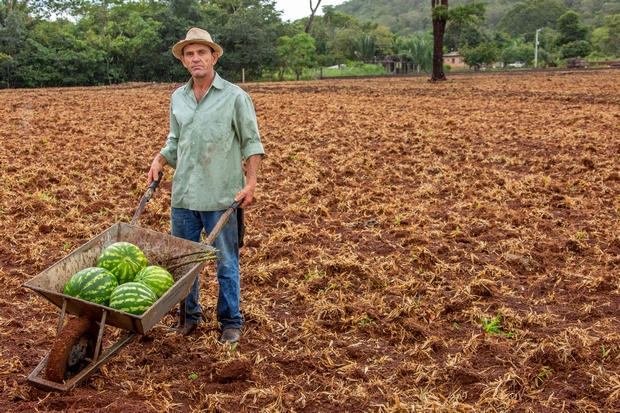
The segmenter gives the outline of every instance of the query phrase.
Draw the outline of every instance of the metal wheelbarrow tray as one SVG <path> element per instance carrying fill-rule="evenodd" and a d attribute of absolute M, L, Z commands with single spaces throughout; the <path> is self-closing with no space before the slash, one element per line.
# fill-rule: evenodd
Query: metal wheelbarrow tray
<path fill-rule="evenodd" d="M 28 378 L 29 383 L 46 390 L 66 391 L 85 380 L 123 347 L 135 339 L 138 334 L 144 334 L 158 322 L 166 313 L 187 296 L 196 277 L 206 263 L 202 262 L 189 264 L 171 271 L 176 283 L 163 295 L 141 316 L 137 316 L 63 294 L 64 285 L 72 275 L 85 268 L 95 266 L 98 257 L 107 246 L 120 241 L 129 242 L 139 247 L 145 254 L 149 263 L 156 259 L 169 258 L 194 252 L 213 250 L 211 246 L 182 239 L 124 223 L 117 223 L 64 258 L 25 283 L 23 285 L 37 292 L 62 309 L 59 324 L 59 332 L 62 327 L 65 312 L 78 317 L 84 317 L 101 322 L 100 333 L 95 354 L 99 353 L 103 328 L 105 324 L 129 331 L 81 372 L 63 384 L 50 381 L 38 376 L 45 366 L 49 353 Z"/>
<path fill-rule="evenodd" d="M 85 381 L 103 364 L 136 338 L 138 334 L 144 334 L 150 329 L 170 310 L 180 302 L 181 324 L 185 323 L 185 300 L 196 278 L 206 262 L 191 262 L 193 258 L 175 261 L 175 264 L 188 263 L 170 271 L 175 281 L 172 287 L 165 293 L 141 316 L 134 315 L 63 294 L 64 284 L 77 272 L 85 268 L 95 266 L 98 258 L 104 249 L 113 243 L 122 241 L 131 243 L 139 247 L 145 254 L 149 265 L 154 265 L 172 258 L 194 253 L 214 251 L 212 245 L 231 215 L 243 201 L 236 201 L 226 210 L 204 242 L 197 243 L 136 226 L 138 217 L 153 194 L 161 178 L 161 172 L 158 179 L 150 185 L 133 217 L 130 224 L 118 223 L 100 234 L 64 258 L 22 285 L 35 291 L 62 309 L 57 330 L 60 335 L 66 313 L 79 317 L 84 317 L 100 324 L 94 352 L 92 359 L 85 358 L 86 365 L 72 377 L 60 383 L 42 378 L 42 373 L 50 356 L 51 350 L 27 379 L 29 383 L 41 389 L 51 391 L 67 391 Z M 101 347 L 105 324 L 128 331 L 104 352 Z"/>

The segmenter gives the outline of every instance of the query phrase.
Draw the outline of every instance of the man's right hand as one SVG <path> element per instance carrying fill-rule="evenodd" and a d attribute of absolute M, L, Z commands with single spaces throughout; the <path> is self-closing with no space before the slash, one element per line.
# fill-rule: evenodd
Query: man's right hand
<path fill-rule="evenodd" d="M 150 169 L 148 173 L 148 183 L 149 185 L 157 178 L 160 171 L 162 171 L 163 167 L 168 164 L 166 160 L 163 155 L 159 154 L 154 158 L 154 159 L 151 165 Z"/>

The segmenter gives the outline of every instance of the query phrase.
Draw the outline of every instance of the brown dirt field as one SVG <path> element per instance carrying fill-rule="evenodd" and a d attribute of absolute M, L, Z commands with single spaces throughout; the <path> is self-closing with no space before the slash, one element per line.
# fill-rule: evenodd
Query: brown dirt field
<path fill-rule="evenodd" d="M 60 310 L 22 284 L 119 220 L 128 222 L 147 186 L 145 173 L 167 134 L 169 96 L 178 84 L 133 84 L 114 87 L 0 91 L 0 297 L 0 411 L 133 412 L 614 412 L 620 411 L 620 330 L 619 326 L 620 202 L 620 70 L 574 71 L 557 70 L 516 75 L 494 74 L 455 77 L 444 83 L 428 84 L 425 78 L 374 79 L 244 85 L 254 100 L 267 154 L 262 168 L 256 202 L 247 212 L 246 246 L 242 251 L 242 309 L 245 319 L 242 342 L 234 348 L 217 344 L 218 330 L 214 322 L 204 324 L 190 337 L 178 337 L 157 326 L 126 347 L 82 385 L 66 393 L 47 392 L 31 387 L 26 380 L 52 346 Z M 141 217 L 139 225 L 169 233 L 170 180 L 168 175 Z M 201 275 L 203 309 L 213 318 L 217 289 L 212 262 Z M 110 326 L 106 332 L 106 345 L 117 339 L 122 332 Z M 171 326 L 175 321 L 171 312 L 161 322 Z"/>

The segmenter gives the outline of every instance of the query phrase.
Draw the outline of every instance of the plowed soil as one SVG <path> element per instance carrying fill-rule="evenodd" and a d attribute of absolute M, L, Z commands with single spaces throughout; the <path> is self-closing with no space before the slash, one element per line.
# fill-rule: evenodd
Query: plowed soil
<path fill-rule="evenodd" d="M 240 344 L 221 346 L 216 322 L 203 323 L 192 336 L 180 337 L 156 326 L 126 347 L 83 384 L 66 393 L 48 392 L 31 387 L 26 380 L 53 345 L 60 310 L 22 284 L 118 221 L 129 221 L 146 189 L 146 171 L 167 136 L 169 97 L 178 84 L 132 84 L 115 87 L 0 91 L 0 407 L 0 411 L 133 412 L 615 412 L 620 411 L 620 224 L 620 70 L 555 71 L 514 75 L 496 74 L 458 76 L 436 85 L 423 78 L 374 79 L 243 85 L 255 104 L 266 152 L 255 203 L 247 211 L 246 245 L 242 250 L 242 311 L 246 319 Z M 139 225 L 169 234 L 170 177 L 170 171 L 140 218 Z M 213 262 L 201 273 L 201 301 L 208 317 L 214 319 L 217 290 Z M 108 326 L 103 342 L 107 347 L 124 332 Z M 175 323 L 173 308 L 159 323 L 171 326 Z"/>

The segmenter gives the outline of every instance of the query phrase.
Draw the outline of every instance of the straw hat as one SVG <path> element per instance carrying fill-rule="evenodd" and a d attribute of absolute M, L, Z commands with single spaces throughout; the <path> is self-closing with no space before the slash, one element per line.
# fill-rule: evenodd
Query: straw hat
<path fill-rule="evenodd" d="M 173 46 L 172 51 L 173 55 L 179 59 L 181 59 L 184 47 L 189 44 L 204 44 L 210 46 L 214 52 L 217 52 L 220 57 L 223 53 L 223 49 L 217 44 L 213 42 L 211 37 L 209 33 L 203 29 L 197 28 L 191 28 L 187 33 L 185 39 L 180 41 Z"/>

